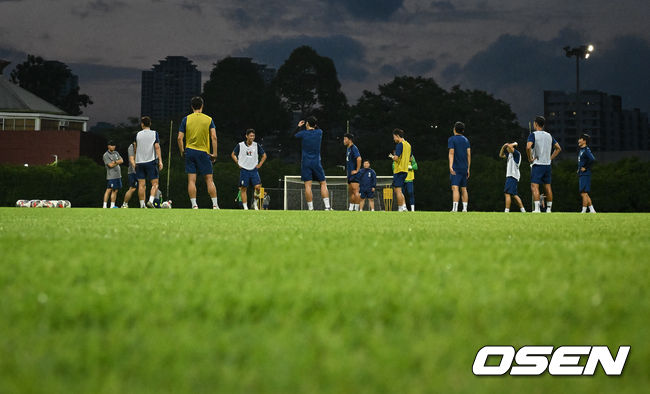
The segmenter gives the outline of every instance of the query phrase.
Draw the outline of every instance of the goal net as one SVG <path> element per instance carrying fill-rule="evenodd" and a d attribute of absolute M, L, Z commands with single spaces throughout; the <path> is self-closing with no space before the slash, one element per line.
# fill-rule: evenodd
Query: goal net
<path fill-rule="evenodd" d="M 308 210 L 304 194 L 304 184 L 299 175 L 288 175 L 284 177 L 284 210 Z M 347 188 L 347 176 L 327 176 L 327 183 L 330 199 L 330 205 L 335 210 L 347 210 L 349 206 L 349 202 Z M 392 176 L 377 176 L 376 179 L 377 184 L 375 189 L 374 198 L 375 210 L 395 210 L 396 208 L 392 190 L 384 191 L 384 189 L 390 189 L 392 182 Z M 324 210 L 324 205 L 321 195 L 320 184 L 314 180 L 312 187 L 314 209 L 319 210 Z M 385 199 L 390 206 L 385 206 L 384 193 L 391 196 L 391 200 Z M 370 210 L 369 199 L 365 203 L 364 210 Z"/>

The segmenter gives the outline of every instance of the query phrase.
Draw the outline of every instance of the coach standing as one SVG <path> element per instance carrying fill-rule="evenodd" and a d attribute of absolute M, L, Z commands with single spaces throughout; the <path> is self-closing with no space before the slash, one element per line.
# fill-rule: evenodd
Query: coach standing
<path fill-rule="evenodd" d="M 589 209 L 590 213 L 596 213 L 595 209 L 589 195 L 591 184 L 591 168 L 595 158 L 588 145 L 591 137 L 587 134 L 582 134 L 578 140 L 579 151 L 578 158 L 579 191 L 582 199 L 582 213 L 586 213 L 587 209 Z"/>
<path fill-rule="evenodd" d="M 107 152 L 104 152 L 103 159 L 107 173 L 107 187 L 104 195 L 103 204 L 103 208 L 107 208 L 107 202 L 110 195 L 111 202 L 111 208 L 115 208 L 115 204 L 118 190 L 122 187 L 121 176 L 121 171 L 119 165 L 123 163 L 123 160 L 120 154 L 115 150 L 116 146 L 112 140 L 108 142 Z"/>

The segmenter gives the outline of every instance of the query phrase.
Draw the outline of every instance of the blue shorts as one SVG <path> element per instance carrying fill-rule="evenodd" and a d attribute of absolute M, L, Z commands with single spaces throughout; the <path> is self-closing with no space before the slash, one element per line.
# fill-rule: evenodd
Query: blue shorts
<path fill-rule="evenodd" d="M 460 170 L 453 169 L 456 173 L 456 175 L 451 175 L 450 173 L 450 182 L 452 186 L 465 187 L 467 187 L 467 169 L 458 169 Z"/>
<path fill-rule="evenodd" d="M 122 188 L 122 183 L 121 178 L 115 178 L 117 179 L 113 179 L 107 180 L 107 184 L 106 188 L 109 189 L 117 190 Z"/>
<path fill-rule="evenodd" d="M 138 188 L 138 181 L 137 174 L 135 173 L 132 173 L 128 174 L 128 184 L 130 188 Z"/>
<path fill-rule="evenodd" d="M 208 175 L 213 174 L 213 169 L 211 160 L 209 154 L 203 151 L 196 150 L 194 149 L 186 148 L 184 153 L 185 159 L 185 172 L 188 174 L 197 174 L 197 172 L 202 175 Z"/>
<path fill-rule="evenodd" d="M 366 199 L 368 198 L 373 199 L 375 196 L 375 192 L 372 191 L 372 189 L 364 189 L 360 191 L 360 195 L 362 199 Z"/>
<path fill-rule="evenodd" d="M 357 174 L 353 175 L 348 175 L 347 178 L 347 182 L 348 184 L 353 183 L 359 183 L 360 179 L 360 174 L 358 171 Z"/>
<path fill-rule="evenodd" d="M 582 175 L 584 176 L 579 176 L 579 192 L 582 193 L 589 193 L 591 188 L 591 176 L 589 175 L 586 176 Z"/>
<path fill-rule="evenodd" d="M 304 181 L 310 181 L 315 180 L 319 182 L 322 182 L 326 180 L 325 176 L 324 171 L 320 162 L 316 163 L 302 163 L 301 168 L 301 179 L 304 183 Z"/>
<path fill-rule="evenodd" d="M 150 180 L 159 178 L 159 174 L 158 165 L 156 160 L 150 162 L 144 163 L 136 163 L 136 172 L 138 180 L 146 179 Z"/>
<path fill-rule="evenodd" d="M 533 165 L 531 171 L 531 183 L 536 184 L 551 184 L 551 165 Z"/>
<path fill-rule="evenodd" d="M 393 174 L 393 186 L 396 187 L 403 188 L 404 186 L 405 180 L 407 176 L 407 172 L 401 172 Z"/>
<path fill-rule="evenodd" d="M 239 187 L 247 187 L 251 186 L 253 187 L 261 184 L 261 180 L 257 168 L 251 170 L 247 170 L 242 168 L 240 171 L 240 176 Z"/>
<path fill-rule="evenodd" d="M 505 182 L 504 193 L 507 194 L 514 196 L 518 195 L 518 181 L 516 178 L 512 177 L 507 177 Z"/>

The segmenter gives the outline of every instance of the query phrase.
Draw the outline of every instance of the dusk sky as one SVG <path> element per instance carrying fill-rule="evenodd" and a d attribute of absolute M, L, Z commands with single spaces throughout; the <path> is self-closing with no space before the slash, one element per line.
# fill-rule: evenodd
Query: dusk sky
<path fill-rule="evenodd" d="M 118 123 L 140 113 L 140 74 L 170 54 L 186 56 L 197 64 L 205 82 L 214 63 L 227 56 L 248 56 L 259 62 L 278 68 L 294 48 L 306 44 L 334 60 L 345 94 L 353 105 L 364 89 L 376 91 L 378 85 L 391 81 L 395 75 L 420 75 L 433 78 L 446 89 L 458 83 L 464 88 L 482 89 L 509 103 L 524 125 L 536 114 L 543 112 L 543 90 L 575 91 L 575 60 L 564 57 L 563 47 L 591 43 L 597 47 L 593 57 L 581 64 L 581 86 L 585 89 L 596 89 L 623 96 L 623 107 L 650 111 L 650 2 L 646 0 L 542 1 L 501 0 L 497 1 L 364 0 L 220 1 L 194 0 L 103 0 L 85 1 L 63 0 L 0 0 L 0 57 L 14 62 L 4 73 L 5 78 L 16 64 L 25 60 L 28 53 L 67 63 L 80 79 L 81 92 L 91 96 L 95 104 L 83 111 L 93 125 L 98 121 Z"/>

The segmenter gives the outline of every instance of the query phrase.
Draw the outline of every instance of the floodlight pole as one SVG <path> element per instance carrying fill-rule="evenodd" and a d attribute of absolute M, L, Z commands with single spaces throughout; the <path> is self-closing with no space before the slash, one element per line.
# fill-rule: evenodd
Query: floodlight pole
<path fill-rule="evenodd" d="M 576 116 L 576 128 L 577 138 L 581 133 L 581 110 L 580 87 L 580 73 L 579 68 L 580 58 L 588 59 L 593 51 L 594 49 L 593 45 L 582 45 L 582 46 L 574 48 L 567 46 L 563 48 L 565 52 L 567 57 L 576 56 L 576 98 L 575 102 Z"/>

